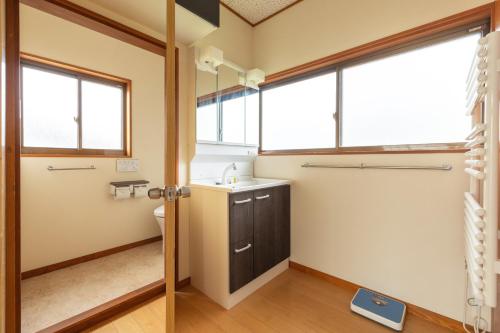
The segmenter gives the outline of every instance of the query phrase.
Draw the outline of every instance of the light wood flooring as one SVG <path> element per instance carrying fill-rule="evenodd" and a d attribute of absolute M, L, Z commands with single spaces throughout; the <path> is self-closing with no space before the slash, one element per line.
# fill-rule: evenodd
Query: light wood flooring
<path fill-rule="evenodd" d="M 395 332 L 391 330 L 351 312 L 348 306 L 353 295 L 351 292 L 309 275 L 290 269 L 267 284 L 231 310 L 224 309 L 190 286 L 177 293 L 176 298 L 176 331 L 184 333 L 237 332 L 299 332 L 370 333 Z M 159 297 L 110 320 L 87 332 L 112 333 L 135 333 L 164 332 L 165 310 L 165 297 Z M 404 333 L 445 333 L 450 331 L 411 315 L 407 315 Z"/>

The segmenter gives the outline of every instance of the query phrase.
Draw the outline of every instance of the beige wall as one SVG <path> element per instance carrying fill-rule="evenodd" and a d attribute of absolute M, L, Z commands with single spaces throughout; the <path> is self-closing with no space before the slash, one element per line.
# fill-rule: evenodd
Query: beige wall
<path fill-rule="evenodd" d="M 130 179 L 148 179 L 152 186 L 163 185 L 163 156 L 164 58 L 122 42 L 23 5 L 21 9 L 21 50 L 30 53 L 127 78 L 132 79 L 132 145 L 133 157 L 140 159 L 140 170 L 136 173 L 116 173 L 116 158 L 21 158 L 21 176 L 22 210 L 21 221 L 22 239 L 21 246 L 23 271 L 159 235 L 160 231 L 151 212 L 162 203 L 146 198 L 114 201 L 109 194 L 109 181 Z M 94 164 L 98 170 L 87 171 L 47 172 L 48 164 L 56 167 L 85 166 Z"/>
<path fill-rule="evenodd" d="M 253 31 L 252 27 L 236 16 L 224 7 L 220 5 L 220 28 L 194 44 L 195 46 L 200 47 L 211 45 L 223 50 L 224 54 L 224 58 L 229 60 L 245 68 L 252 68 L 254 61 L 253 62 L 252 45 Z"/>
<path fill-rule="evenodd" d="M 461 154 L 412 154 L 406 155 L 297 156 L 289 157 L 258 157 L 255 163 L 255 176 L 292 179 L 292 260 L 299 263 L 382 292 L 461 321 L 463 310 L 463 240 L 462 235 L 463 195 L 467 179 L 462 171 L 464 159 Z M 431 1 L 387 0 L 378 1 L 346 0 L 307 0 L 254 28 L 254 65 L 270 74 L 291 67 L 484 4 L 490 1 L 450 0 Z M 415 171 L 303 169 L 299 166 L 305 162 L 319 163 L 428 164 L 452 163 L 453 172 Z"/>
<path fill-rule="evenodd" d="M 298 4 L 269 20 L 257 26 L 254 30 L 254 43 L 253 47 L 254 65 L 270 74 L 359 45 L 445 17 L 493 1 L 489 0 L 376 0 L 308 0 Z"/>

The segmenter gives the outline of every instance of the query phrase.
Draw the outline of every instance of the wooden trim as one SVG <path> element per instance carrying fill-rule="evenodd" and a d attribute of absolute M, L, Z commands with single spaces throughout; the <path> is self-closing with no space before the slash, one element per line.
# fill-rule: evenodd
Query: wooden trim
<path fill-rule="evenodd" d="M 5 0 L 5 28 L 6 32 L 5 61 L 6 74 L 5 79 L 6 88 L 5 101 L 5 123 L 3 127 L 5 131 L 4 135 L 5 139 L 5 231 L 6 238 L 5 251 L 6 264 L 5 309 L 5 316 L 6 320 L 5 327 L 6 332 L 20 332 L 21 323 L 20 286 L 20 187 L 20 123 L 19 119 L 20 75 L 20 55 L 19 4 L 18 0 Z"/>
<path fill-rule="evenodd" d="M 243 16 L 226 4 L 224 2 L 220 1 L 220 5 L 222 5 L 224 7 L 239 18 L 251 26 L 254 27 L 254 24 L 252 23 Z"/>
<path fill-rule="evenodd" d="M 304 74 L 343 62 L 350 60 L 392 47 L 417 40 L 443 31 L 478 21 L 482 19 L 490 19 L 493 23 L 495 17 L 493 2 L 485 5 L 471 9 L 461 13 L 457 14 L 414 28 L 386 37 L 343 51 L 300 65 L 266 76 L 266 81 L 262 86 L 281 80 Z"/>
<path fill-rule="evenodd" d="M 167 43 L 165 53 L 165 85 L 164 89 L 165 107 L 165 113 L 164 128 L 165 132 L 164 139 L 165 143 L 164 148 L 165 165 L 164 176 L 165 185 L 169 187 L 175 187 L 177 180 L 177 139 L 178 125 L 177 108 L 178 92 L 176 91 L 177 81 L 176 75 L 175 28 L 175 0 L 162 0 L 166 2 L 166 39 Z M 170 201 L 165 198 L 164 202 L 165 214 L 165 251 L 164 256 L 165 262 L 166 304 L 165 315 L 166 313 L 166 333 L 175 333 L 175 267 L 176 259 L 175 255 L 176 233 L 176 227 L 175 223 L 167 223 L 167 221 L 175 221 L 176 215 L 176 200 Z"/>
<path fill-rule="evenodd" d="M 62 70 L 70 74 L 81 74 L 95 80 L 96 77 L 112 83 L 120 83 L 126 85 L 130 84 L 131 80 L 129 79 L 110 74 L 95 70 L 87 68 L 48 58 L 40 56 L 25 52 L 21 52 L 20 55 L 21 61 L 25 61 L 29 63 L 33 63 L 36 65 L 47 65 L 48 70 Z"/>
<path fill-rule="evenodd" d="M 179 137 L 179 87 L 179 52 L 176 48 L 175 55 L 175 72 L 176 84 L 175 82 L 176 90 L 175 96 L 176 102 L 175 110 L 176 116 L 176 128 L 175 143 L 176 151 L 175 174 L 176 184 L 179 185 L 179 163 L 180 159 L 179 142 L 180 138 Z M 179 250 L 179 200 L 175 200 L 175 247 L 174 251 L 175 253 L 175 280 L 176 290 L 179 282 L 179 264 L 178 266 Z"/>
<path fill-rule="evenodd" d="M 241 14 L 232 8 L 228 5 L 221 1 L 220 0 L 220 5 L 224 7 L 242 20 L 251 26 L 254 27 L 268 20 L 277 15 L 303 1 L 304 0 L 296 0 L 296 1 L 290 4 L 270 15 L 262 19 L 255 23 L 253 23 L 247 19 Z"/>
<path fill-rule="evenodd" d="M 164 56 L 165 52 L 165 42 L 157 39 L 102 15 L 73 3 L 67 0 L 20 0 L 21 3 L 85 27 L 141 48 L 159 55 Z"/>
<path fill-rule="evenodd" d="M 409 303 L 403 302 L 406 304 L 408 313 L 427 321 L 455 332 L 462 333 L 463 331 L 462 323 L 458 321 Z M 341 288 L 354 292 L 363 286 L 351 282 L 300 264 L 292 261 L 289 261 L 289 267 L 291 268 L 326 281 Z M 394 299 L 394 297 L 387 295 L 385 295 Z"/>
<path fill-rule="evenodd" d="M 304 0 L 296 0 L 296 1 L 290 4 L 276 12 L 253 24 L 252 26 L 254 27 L 270 19 L 288 9 L 294 6 L 303 1 Z"/>
<path fill-rule="evenodd" d="M 123 312 L 150 299 L 160 295 L 165 291 L 165 283 L 163 279 L 146 286 L 91 309 L 61 322 L 39 331 L 39 333 L 52 333 L 56 332 L 60 333 L 73 332 L 81 332 L 98 324 L 105 320 L 110 318 Z"/>
<path fill-rule="evenodd" d="M 21 278 L 22 280 L 45 274 L 51 272 L 87 262 L 115 254 L 121 252 L 135 248 L 141 246 L 163 240 L 161 235 L 147 239 L 123 245 L 116 247 L 75 258 L 52 264 L 27 271 L 21 273 Z"/>
<path fill-rule="evenodd" d="M 176 290 L 179 290 L 190 285 L 191 284 L 191 280 L 189 276 L 188 278 L 176 282 L 175 287 Z"/>
<path fill-rule="evenodd" d="M 453 147 L 437 146 L 434 148 L 430 148 L 424 149 L 420 148 L 410 149 L 401 149 L 395 148 L 384 150 L 384 147 L 366 147 L 367 149 L 334 148 L 326 149 L 309 149 L 287 150 L 259 150 L 259 156 L 282 156 L 305 155 L 344 155 L 377 154 L 425 154 L 448 153 L 466 153 L 468 150 L 462 146 Z"/>

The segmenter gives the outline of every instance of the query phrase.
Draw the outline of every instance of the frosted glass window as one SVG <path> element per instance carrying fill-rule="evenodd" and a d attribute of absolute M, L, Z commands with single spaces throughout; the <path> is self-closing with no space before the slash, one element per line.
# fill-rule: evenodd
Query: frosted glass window
<path fill-rule="evenodd" d="M 122 156 L 126 153 L 125 140 L 125 127 L 127 123 L 126 100 L 127 84 L 121 80 L 103 79 L 99 74 L 94 77 L 89 74 L 83 74 L 79 71 L 30 61 L 23 61 L 21 73 L 22 77 L 22 152 L 37 154 L 55 153 L 59 154 L 104 155 Z"/>
<path fill-rule="evenodd" d="M 334 116 L 336 109 L 336 73 L 334 72 L 280 86 L 262 91 L 262 150 L 269 150 L 329 148 L 335 147 L 336 128 Z"/>
<path fill-rule="evenodd" d="M 196 135 L 198 141 L 204 141 L 217 142 L 217 105 L 218 104 L 214 103 L 206 105 L 198 106 L 197 110 L 196 125 Z"/>
<path fill-rule="evenodd" d="M 245 144 L 245 100 L 244 96 L 226 100 L 222 102 L 222 141 L 225 143 L 230 143 Z"/>
<path fill-rule="evenodd" d="M 123 103 L 124 99 L 123 92 L 123 88 L 104 84 L 87 81 L 81 81 L 82 107 L 82 144 L 83 148 L 94 149 L 110 149 L 119 150 L 123 148 L 123 118 L 124 114 L 123 109 Z"/>
<path fill-rule="evenodd" d="M 252 93 L 246 96 L 246 139 L 245 143 L 249 145 L 259 145 L 259 93 Z"/>
<path fill-rule="evenodd" d="M 69 76 L 23 66 L 22 71 L 23 123 L 23 146 L 30 147 L 73 148 L 77 148 L 78 142 L 78 125 L 77 121 L 78 111 L 78 81 L 76 78 Z"/>
<path fill-rule="evenodd" d="M 342 69 L 342 146 L 367 146 L 463 142 L 470 129 L 470 119 L 465 116 L 465 80 L 480 34 L 476 33 L 365 63 Z"/>

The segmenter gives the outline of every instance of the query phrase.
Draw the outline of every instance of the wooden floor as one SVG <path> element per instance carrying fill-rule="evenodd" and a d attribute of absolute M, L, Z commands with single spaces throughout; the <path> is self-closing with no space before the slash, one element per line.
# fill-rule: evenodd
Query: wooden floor
<path fill-rule="evenodd" d="M 228 332 L 304 332 L 373 333 L 394 331 L 352 313 L 348 307 L 353 293 L 319 279 L 294 270 L 288 270 L 263 287 L 231 310 L 225 310 L 192 287 L 186 287 L 176 295 L 176 331 L 193 333 Z M 133 309 L 122 315 L 114 318 L 98 327 L 87 332 L 114 333 L 135 333 L 164 332 L 165 310 L 165 298 L 161 297 Z M 442 333 L 450 331 L 408 314 L 404 331 L 410 333 Z"/>

